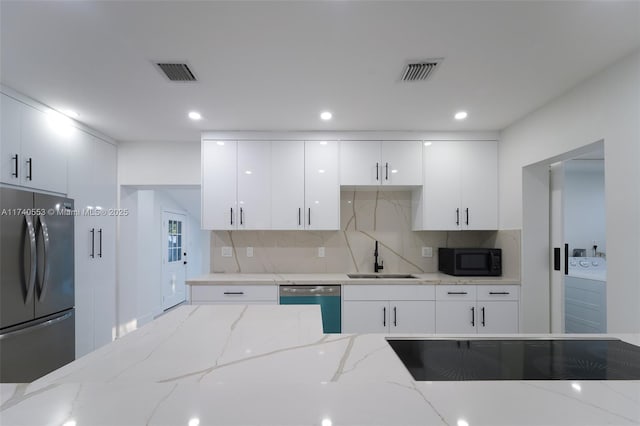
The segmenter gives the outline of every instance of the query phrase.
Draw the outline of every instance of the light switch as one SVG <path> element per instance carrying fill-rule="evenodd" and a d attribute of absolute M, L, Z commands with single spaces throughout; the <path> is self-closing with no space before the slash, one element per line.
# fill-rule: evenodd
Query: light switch
<path fill-rule="evenodd" d="M 433 257 L 433 251 L 432 247 L 422 247 L 422 257 Z"/>
<path fill-rule="evenodd" d="M 249 257 L 253 257 L 254 253 L 253 247 L 247 247 L 246 250 L 246 256 Z"/>
<path fill-rule="evenodd" d="M 223 246 L 221 249 L 221 253 L 222 257 L 233 257 L 233 254 L 232 247 L 227 246 Z"/>
<path fill-rule="evenodd" d="M 318 257 L 321 258 L 325 257 L 325 247 L 319 247 L 318 250 Z"/>

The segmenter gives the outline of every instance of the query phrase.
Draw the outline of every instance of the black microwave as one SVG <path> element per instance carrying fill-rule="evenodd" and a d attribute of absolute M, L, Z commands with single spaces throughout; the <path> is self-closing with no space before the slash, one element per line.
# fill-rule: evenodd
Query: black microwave
<path fill-rule="evenodd" d="M 460 276 L 502 276 L 502 256 L 501 249 L 487 248 L 439 248 L 438 253 L 438 270 L 449 275 Z"/>

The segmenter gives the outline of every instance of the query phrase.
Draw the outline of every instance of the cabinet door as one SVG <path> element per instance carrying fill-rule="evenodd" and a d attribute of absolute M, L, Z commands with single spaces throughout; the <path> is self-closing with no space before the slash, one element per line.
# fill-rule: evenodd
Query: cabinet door
<path fill-rule="evenodd" d="M 381 145 L 381 182 L 385 185 L 407 185 L 418 186 L 423 185 L 422 160 L 422 141 L 383 141 Z"/>
<path fill-rule="evenodd" d="M 459 165 L 460 147 L 460 142 L 450 141 L 436 141 L 424 146 L 423 153 L 424 176 L 423 197 L 423 230 L 458 230 L 460 221 L 460 169 Z"/>
<path fill-rule="evenodd" d="M 498 157 L 496 141 L 466 141 L 461 143 L 460 157 L 461 165 L 461 224 L 463 229 L 476 230 L 497 230 L 498 206 Z"/>
<path fill-rule="evenodd" d="M 20 138 L 21 140 L 21 103 L 3 94 L 0 94 L 0 182 L 17 185 L 20 184 L 22 159 L 20 155 L 21 148 Z"/>
<path fill-rule="evenodd" d="M 116 209 L 116 174 L 117 150 L 115 146 L 94 138 L 94 158 L 93 165 L 95 200 L 96 206 L 108 212 L 105 216 L 95 216 L 94 225 L 96 230 L 95 245 L 96 255 L 91 279 L 94 286 L 94 350 L 112 341 L 115 336 L 116 312 L 116 216 L 109 214 L 109 209 Z"/>
<path fill-rule="evenodd" d="M 518 333 L 518 301 L 484 301 L 478 302 L 477 323 L 478 333 Z"/>
<path fill-rule="evenodd" d="M 267 141 L 238 141 L 237 154 L 237 178 L 238 224 L 237 229 L 260 230 L 271 229 L 271 143 Z"/>
<path fill-rule="evenodd" d="M 237 207 L 236 203 L 237 189 L 237 143 L 233 141 L 216 141 L 204 140 L 202 144 L 202 183 L 201 187 L 202 207 L 202 229 L 227 230 L 237 229 Z"/>
<path fill-rule="evenodd" d="M 476 319 L 477 315 L 475 301 L 438 301 L 436 304 L 436 333 L 476 333 Z"/>
<path fill-rule="evenodd" d="M 338 141 L 305 141 L 305 229 L 316 230 L 338 230 L 340 221 L 339 212 L 340 190 L 338 176 Z"/>
<path fill-rule="evenodd" d="M 21 184 L 26 187 L 34 188 L 61 193 L 67 193 L 67 151 L 68 141 L 73 130 L 65 117 L 55 113 L 47 114 L 26 105 L 22 105 L 22 127 L 21 134 L 22 168 Z"/>
<path fill-rule="evenodd" d="M 381 158 L 380 141 L 340 141 L 340 184 L 358 186 L 381 185 L 384 170 L 381 167 Z"/>
<path fill-rule="evenodd" d="M 435 333 L 435 301 L 391 301 L 390 305 L 389 320 L 391 333 Z"/>
<path fill-rule="evenodd" d="M 271 192 L 272 196 L 271 207 L 271 229 L 278 230 L 291 230 L 304 229 L 304 141 L 271 141 Z"/>
<path fill-rule="evenodd" d="M 343 301 L 342 324 L 342 333 L 387 333 L 389 329 L 389 303 L 386 301 Z"/>

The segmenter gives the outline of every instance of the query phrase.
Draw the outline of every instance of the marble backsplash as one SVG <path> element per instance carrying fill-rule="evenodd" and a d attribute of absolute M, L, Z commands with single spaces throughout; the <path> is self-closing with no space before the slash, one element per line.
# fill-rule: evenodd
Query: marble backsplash
<path fill-rule="evenodd" d="M 411 191 L 345 191 L 341 192 L 341 231 L 213 231 L 211 237 L 211 272 L 244 273 L 270 272 L 275 273 L 372 272 L 374 261 L 374 241 L 379 240 L 379 257 L 384 263 L 384 273 L 410 273 L 437 272 L 437 247 L 495 247 L 503 249 L 503 277 L 520 278 L 520 230 L 480 231 L 411 231 Z M 433 247 L 433 257 L 421 257 L 422 247 Z M 232 247 L 233 257 L 223 257 L 221 248 Z M 325 247 L 325 257 L 318 257 L 318 247 Z M 253 247 L 253 257 L 247 257 L 247 247 Z"/>

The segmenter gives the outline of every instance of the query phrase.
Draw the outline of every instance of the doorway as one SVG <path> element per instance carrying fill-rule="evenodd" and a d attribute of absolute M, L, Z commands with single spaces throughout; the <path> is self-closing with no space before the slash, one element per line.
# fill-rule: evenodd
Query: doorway
<path fill-rule="evenodd" d="M 162 232 L 163 250 L 162 273 L 162 307 L 164 311 L 185 301 L 186 294 L 185 283 L 186 278 L 187 258 L 186 246 L 188 247 L 187 241 L 186 214 L 164 210 L 162 211 Z"/>
<path fill-rule="evenodd" d="M 565 153 L 522 167 L 522 187 L 523 201 L 522 210 L 521 317 L 523 327 L 521 331 L 527 333 L 564 333 L 564 278 L 560 275 L 565 267 L 563 234 L 559 230 L 558 213 L 554 214 L 550 206 L 555 193 L 552 191 L 551 170 L 552 165 L 577 158 L 596 151 L 604 152 L 604 141 L 600 140 Z M 560 248 L 559 265 L 555 263 L 556 258 L 554 248 Z"/>

